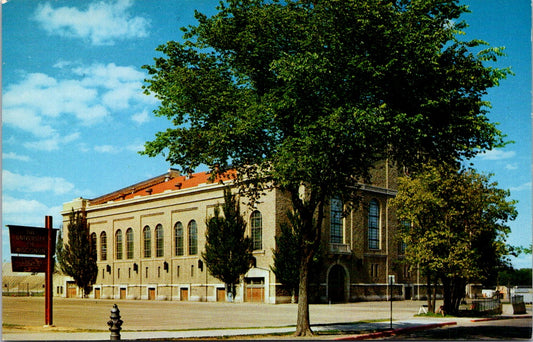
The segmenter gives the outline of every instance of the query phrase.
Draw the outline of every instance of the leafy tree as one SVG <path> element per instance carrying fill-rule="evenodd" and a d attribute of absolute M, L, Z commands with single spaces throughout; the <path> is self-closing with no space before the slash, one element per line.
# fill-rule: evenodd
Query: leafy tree
<path fill-rule="evenodd" d="M 370 170 L 376 162 L 385 159 L 402 164 L 418 163 L 427 157 L 444 160 L 472 157 L 479 151 L 504 144 L 502 135 L 486 117 L 487 105 L 481 97 L 510 72 L 484 65 L 502 55 L 501 49 L 489 48 L 473 53 L 487 43 L 477 40 L 462 43 L 455 37 L 467 25 L 458 18 L 468 10 L 457 1 L 425 0 L 410 1 L 264 0 L 227 0 L 220 3 L 217 13 L 211 17 L 196 12 L 198 25 L 184 28 L 184 42 L 171 41 L 156 48 L 164 56 L 155 58 L 155 64 L 144 66 L 150 75 L 144 92 L 153 94 L 162 102 L 155 114 L 170 119 L 174 127 L 158 133 L 153 141 L 147 142 L 143 153 L 150 156 L 164 154 L 170 163 L 188 172 L 205 163 L 215 173 L 232 168 L 238 170 L 240 190 L 253 202 L 269 187 L 273 185 L 288 193 L 294 209 L 302 220 L 299 298 L 296 335 L 311 335 L 308 301 L 309 265 L 320 244 L 324 210 L 330 198 L 338 197 L 348 204 L 356 191 L 356 180 L 368 179 Z"/>
<path fill-rule="evenodd" d="M 68 243 L 64 245 L 62 235 L 58 240 L 56 251 L 56 257 L 61 271 L 65 274 L 72 277 L 77 286 L 82 289 L 84 298 L 92 291 L 92 286 L 96 280 L 98 272 L 97 263 L 97 252 L 89 236 L 89 228 L 84 211 L 76 211 L 72 210 L 67 228 L 67 239 Z"/>
<path fill-rule="evenodd" d="M 504 285 L 508 287 L 517 286 L 532 286 L 532 268 L 523 268 L 518 270 L 514 269 L 508 269 L 500 272 L 498 282 L 500 285 Z"/>
<path fill-rule="evenodd" d="M 235 196 L 231 194 L 231 190 L 227 187 L 224 191 L 224 203 L 222 207 L 224 217 L 220 216 L 220 210 L 218 206 L 216 207 L 212 218 L 207 219 L 207 223 L 205 252 L 202 252 L 202 256 L 211 275 L 222 281 L 226 284 L 226 294 L 232 293 L 232 298 L 235 298 L 236 290 L 235 285 L 239 283 L 241 276 L 245 274 L 249 269 L 252 258 L 252 242 L 250 238 L 245 236 L 246 223 L 240 214 L 239 203 L 235 200 Z"/>
<path fill-rule="evenodd" d="M 516 201 L 508 200 L 509 192 L 497 188 L 497 183 L 491 183 L 488 176 L 478 174 L 472 169 L 460 169 L 449 164 L 427 165 L 413 176 L 400 177 L 398 194 L 393 202 L 397 207 L 398 219 L 411 221 L 411 225 L 403 228 L 400 236 L 407 243 L 406 254 L 407 263 L 418 265 L 423 273 L 434 282 L 438 280 L 442 281 L 444 300 L 444 311 L 452 314 L 457 313 L 460 302 L 465 294 L 465 285 L 470 281 L 481 281 L 488 278 L 494 272 L 509 262 L 506 257 L 510 252 L 510 248 L 506 245 L 505 240 L 510 231 L 506 221 L 514 220 L 517 214 L 515 207 Z"/>
<path fill-rule="evenodd" d="M 291 291 L 291 302 L 295 303 L 296 294 L 298 290 L 299 282 L 299 265 L 297 261 L 301 259 L 301 253 L 300 249 L 301 243 L 301 237 L 300 232 L 302 228 L 298 226 L 299 221 L 296 213 L 290 212 L 288 214 L 289 222 L 285 222 L 280 225 L 280 234 L 275 237 L 276 243 L 276 247 L 273 251 L 273 260 L 274 264 L 271 268 L 279 282 Z"/>

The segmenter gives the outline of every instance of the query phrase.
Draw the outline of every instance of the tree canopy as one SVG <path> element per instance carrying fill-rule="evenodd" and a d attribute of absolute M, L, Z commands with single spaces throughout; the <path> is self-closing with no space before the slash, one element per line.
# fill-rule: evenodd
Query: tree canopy
<path fill-rule="evenodd" d="M 310 0 L 227 0 L 220 3 L 217 13 L 210 17 L 196 12 L 197 25 L 184 28 L 183 42 L 171 41 L 156 48 L 164 56 L 155 58 L 155 64 L 144 66 L 149 75 L 144 90 L 162 101 L 155 114 L 169 119 L 173 125 L 145 144 L 144 154 L 151 156 L 163 154 L 170 163 L 189 171 L 205 163 L 216 173 L 231 168 L 237 169 L 243 190 L 254 200 L 268 183 L 288 192 L 302 222 L 302 250 L 300 291 L 306 291 L 308 265 L 319 245 L 324 206 L 331 197 L 339 197 L 347 202 L 354 193 L 355 180 L 369 177 L 369 171 L 377 161 L 387 159 L 405 165 L 416 163 L 427 157 L 444 161 L 471 157 L 479 150 L 490 149 L 503 143 L 502 133 L 487 118 L 487 104 L 482 98 L 488 88 L 495 86 L 510 72 L 485 65 L 502 54 L 500 49 L 486 47 L 484 42 L 477 40 L 463 42 L 455 38 L 466 25 L 459 17 L 468 10 L 457 1 L 432 0 L 360 1 Z M 307 296 L 300 293 L 297 335 L 311 334 L 308 316 Z M 299 196 L 303 186 L 305 196 Z"/>
<path fill-rule="evenodd" d="M 505 239 L 511 231 L 506 222 L 515 219 L 517 213 L 515 207 L 516 201 L 507 199 L 509 192 L 498 188 L 496 182 L 490 182 L 489 176 L 479 174 L 471 169 L 460 169 L 447 163 L 438 165 L 427 165 L 413 176 L 400 177 L 398 194 L 393 201 L 397 208 L 398 219 L 410 222 L 410 225 L 403 226 L 400 235 L 407 247 L 405 252 L 407 264 L 420 266 L 422 273 L 442 282 L 444 293 L 444 310 L 448 313 L 456 313 L 465 290 L 466 283 L 470 281 L 483 281 L 496 275 L 501 268 L 509 263 L 506 257 L 510 251 Z"/>

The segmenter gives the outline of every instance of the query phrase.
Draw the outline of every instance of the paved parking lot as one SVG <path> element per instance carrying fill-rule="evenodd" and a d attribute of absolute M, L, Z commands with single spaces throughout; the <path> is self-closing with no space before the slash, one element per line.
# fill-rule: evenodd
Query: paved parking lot
<path fill-rule="evenodd" d="M 205 303 L 162 301 L 106 300 L 54 298 L 53 322 L 56 327 L 78 329 L 106 330 L 111 308 L 116 303 L 120 309 L 124 330 L 170 330 L 226 328 L 287 326 L 296 324 L 297 304 L 280 304 L 276 305 L 244 303 Z M 323 324 L 352 322 L 366 320 L 390 319 L 390 302 L 362 302 L 360 303 L 310 305 L 310 319 L 312 324 Z M 2 297 L 2 318 L 4 325 L 18 325 L 40 327 L 44 324 L 44 297 Z M 393 302 L 393 320 L 412 319 L 423 302 L 411 301 Z"/>

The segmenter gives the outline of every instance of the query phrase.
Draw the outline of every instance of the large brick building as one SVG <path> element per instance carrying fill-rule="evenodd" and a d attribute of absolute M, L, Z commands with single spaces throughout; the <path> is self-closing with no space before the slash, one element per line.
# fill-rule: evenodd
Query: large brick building
<path fill-rule="evenodd" d="M 204 248 L 206 219 L 212 216 L 216 205 L 223 203 L 223 188 L 233 182 L 234 174 L 230 173 L 212 182 L 205 172 L 185 176 L 172 169 L 162 175 L 90 200 L 79 198 L 63 205 L 64 229 L 68 226 L 69 213 L 73 210 L 85 210 L 90 228 L 90 232 L 97 249 L 98 276 L 91 296 L 98 298 L 160 300 L 216 301 L 225 299 L 224 284 L 210 275 L 201 258 L 201 253 Z M 395 297 L 410 298 L 416 290 L 416 275 L 408 274 L 408 265 L 401 263 L 403 246 L 396 236 L 397 221 L 388 201 L 396 194 L 396 170 L 384 163 L 375 168 L 371 184 L 361 184 L 362 201 L 345 215 L 340 215 L 346 204 L 333 199 L 324 220 L 321 262 L 311 281 L 311 300 L 315 302 L 338 302 L 362 300 L 381 300 L 387 298 L 388 275 L 395 275 Z M 288 197 L 277 188 L 266 193 L 253 208 L 241 204 L 241 211 L 247 223 L 247 234 L 253 238 L 255 266 L 247 272 L 237 290 L 236 301 L 255 301 L 267 303 L 277 303 L 289 300 L 287 294 L 271 270 L 276 235 L 290 205 Z"/>

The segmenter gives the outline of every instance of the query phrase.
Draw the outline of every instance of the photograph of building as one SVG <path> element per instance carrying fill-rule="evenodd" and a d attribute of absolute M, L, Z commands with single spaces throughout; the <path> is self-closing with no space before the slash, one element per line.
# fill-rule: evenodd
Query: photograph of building
<path fill-rule="evenodd" d="M 213 216 L 215 207 L 223 203 L 223 191 L 226 186 L 233 184 L 235 173 L 229 172 L 211 182 L 206 171 L 182 176 L 177 170 L 171 169 L 161 175 L 93 199 L 78 198 L 63 205 L 63 236 L 65 242 L 70 212 L 85 210 L 92 240 L 97 250 L 98 276 L 89 297 L 95 298 L 188 301 L 225 301 L 225 288 L 223 283 L 209 274 L 201 257 L 205 242 L 206 219 Z M 362 199 L 348 214 L 342 215 L 345 204 L 338 200 L 332 199 L 323 224 L 323 250 L 318 268 L 310 282 L 311 301 L 321 303 L 388 299 L 388 275 L 395 276 L 394 297 L 398 299 L 410 299 L 419 291 L 417 278 L 402 261 L 403 244 L 398 240 L 396 232 L 398 223 L 388 201 L 395 195 L 397 170 L 386 163 L 382 163 L 373 170 L 372 184 L 360 184 Z M 283 303 L 291 300 L 271 269 L 276 236 L 290 206 L 290 199 L 280 189 L 272 188 L 252 208 L 241 203 L 241 212 L 247 223 L 247 235 L 252 237 L 254 264 L 245 275 L 237 289 L 236 302 Z"/>

